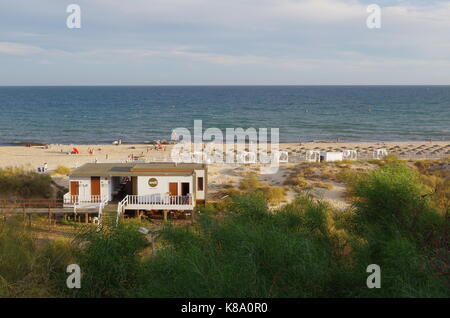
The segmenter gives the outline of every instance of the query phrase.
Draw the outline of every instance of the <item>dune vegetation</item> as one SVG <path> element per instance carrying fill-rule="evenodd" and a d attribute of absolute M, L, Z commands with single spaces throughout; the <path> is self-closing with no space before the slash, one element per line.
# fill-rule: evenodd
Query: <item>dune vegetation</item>
<path fill-rule="evenodd" d="M 5 168 L 0 168 L 0 198 L 50 198 L 54 191 L 51 177 L 47 174 L 40 174 L 34 171 L 21 167 L 9 167 Z"/>
<path fill-rule="evenodd" d="M 51 242 L 39 247 L 29 231 L 19 220 L 0 221 L 0 296 L 127 297 L 449 297 L 449 255 L 450 211 L 448 187 L 435 180 L 428 180 L 420 171 L 403 162 L 392 160 L 372 171 L 341 177 L 347 180 L 353 206 L 346 211 L 338 211 L 328 204 L 305 194 L 299 194 L 294 201 L 275 210 L 269 208 L 267 191 L 262 191 L 252 175 L 241 183 L 241 189 L 218 204 L 211 204 L 197 213 L 196 220 L 192 225 L 178 226 L 168 223 L 162 229 L 154 251 L 149 250 L 147 238 L 136 230 L 141 226 L 151 226 L 134 220 L 121 222 L 117 227 L 106 227 L 99 231 L 93 226 L 80 226 L 78 233 L 73 240 Z M 80 265 L 82 273 L 81 289 L 67 289 L 66 282 L 65 266 L 72 263 Z M 369 289 L 365 283 L 369 274 L 365 271 L 371 263 L 381 267 L 381 288 Z M 282 189 L 271 195 L 278 199 Z"/>

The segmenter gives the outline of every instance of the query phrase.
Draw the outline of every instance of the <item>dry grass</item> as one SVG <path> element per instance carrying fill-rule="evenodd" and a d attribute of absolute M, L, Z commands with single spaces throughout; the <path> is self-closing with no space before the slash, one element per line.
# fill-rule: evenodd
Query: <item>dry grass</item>
<path fill-rule="evenodd" d="M 245 173 L 240 182 L 239 187 L 242 190 L 256 189 L 257 188 L 260 186 L 260 181 L 258 177 L 258 174 L 254 172 L 249 172 Z"/>
<path fill-rule="evenodd" d="M 50 198 L 53 194 L 54 190 L 52 186 L 52 181 L 50 176 L 46 174 L 40 174 L 24 168 L 12 167 L 8 167 L 6 168 L 0 168 L 0 197 L 5 198 L 13 198 L 17 197 L 22 198 Z"/>
<path fill-rule="evenodd" d="M 72 170 L 68 167 L 63 165 L 59 165 L 53 172 L 55 173 L 53 174 L 64 175 L 68 175 L 71 171 Z"/>
<path fill-rule="evenodd" d="M 284 187 L 272 186 L 265 186 L 260 188 L 263 192 L 268 202 L 274 204 L 278 204 L 285 201 L 286 199 L 286 192 Z"/>
<path fill-rule="evenodd" d="M 332 184 L 324 182 L 316 182 L 312 183 L 312 186 L 317 188 L 321 188 L 329 190 L 331 190 L 335 187 Z"/>

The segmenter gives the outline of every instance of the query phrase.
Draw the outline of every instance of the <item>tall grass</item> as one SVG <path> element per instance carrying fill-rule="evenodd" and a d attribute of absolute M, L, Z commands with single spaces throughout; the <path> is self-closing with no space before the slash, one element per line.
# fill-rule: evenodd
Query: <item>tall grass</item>
<path fill-rule="evenodd" d="M 118 227 L 113 227 L 103 228 L 100 232 L 94 227 L 83 227 L 80 231 L 75 242 L 76 247 L 73 252 L 77 263 L 80 266 L 82 274 L 82 288 L 68 291 L 71 296 L 86 297 L 124 297 L 132 294 L 133 289 L 137 283 L 137 275 L 140 271 L 139 255 L 138 254 L 146 245 L 146 240 L 137 230 L 139 225 L 134 222 L 132 223 L 120 223 Z"/>
<path fill-rule="evenodd" d="M 64 252 L 65 243 L 57 242 L 50 243 L 44 247 L 38 246 L 37 239 L 28 227 L 24 227 L 23 220 L 19 217 L 10 217 L 0 222 L 0 297 L 49 297 L 63 295 L 58 292 L 53 280 L 53 274 L 62 270 L 61 266 L 67 262 Z M 53 252 L 55 249 L 57 249 L 57 253 Z"/>
<path fill-rule="evenodd" d="M 167 227 L 163 234 L 167 246 L 145 263 L 141 276 L 142 284 L 137 295 L 148 297 L 313 297 L 333 295 L 333 283 L 336 278 L 334 257 L 328 233 L 320 232 L 326 219 L 323 206 L 313 204 L 307 209 L 297 211 L 291 207 L 276 214 L 268 213 L 264 197 L 259 193 L 253 193 L 246 197 L 236 198 L 230 209 L 234 215 L 221 220 L 205 215 L 199 221 L 194 228 L 183 228 Z"/>
<path fill-rule="evenodd" d="M 241 190 L 257 189 L 260 185 L 260 181 L 258 177 L 258 174 L 254 172 L 245 173 L 240 182 L 239 187 Z"/>
<path fill-rule="evenodd" d="M 364 259 L 368 262 L 379 264 L 384 270 L 384 288 L 377 293 L 383 296 L 418 297 L 430 297 L 440 295 L 448 295 L 448 281 L 444 277 L 448 276 L 449 242 L 448 234 L 450 229 L 448 218 L 433 207 L 432 200 L 418 173 L 401 162 L 392 162 L 358 180 L 354 186 L 354 194 L 357 198 L 355 203 L 356 209 L 353 222 L 355 233 L 364 238 L 367 243 L 364 257 L 360 256 L 360 260 Z M 437 262 L 444 262 L 447 266 L 439 267 L 433 266 Z"/>
<path fill-rule="evenodd" d="M 2 198 L 9 197 L 27 198 L 35 197 L 48 198 L 53 194 L 52 181 L 50 176 L 46 174 L 40 174 L 23 168 L 11 167 L 0 168 L 0 193 Z"/>

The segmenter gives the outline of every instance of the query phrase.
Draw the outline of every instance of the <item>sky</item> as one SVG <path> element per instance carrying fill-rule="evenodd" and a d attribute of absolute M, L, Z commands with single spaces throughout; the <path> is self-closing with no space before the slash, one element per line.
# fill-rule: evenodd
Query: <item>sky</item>
<path fill-rule="evenodd" d="M 173 0 L 0 0 L 0 85 L 450 85 L 450 1 L 412 0 Z M 68 5 L 74 3 L 81 7 L 81 29 L 69 29 L 66 24 Z M 367 6 L 376 3 L 381 9 L 381 29 L 369 29 L 365 23 L 369 15 Z"/>

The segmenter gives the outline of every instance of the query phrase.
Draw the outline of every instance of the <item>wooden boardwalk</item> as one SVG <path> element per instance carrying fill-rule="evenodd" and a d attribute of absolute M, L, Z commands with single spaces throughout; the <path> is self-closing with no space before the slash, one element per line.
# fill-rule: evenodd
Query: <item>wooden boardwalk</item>
<path fill-rule="evenodd" d="M 63 206 L 63 200 L 0 200 L 0 214 L 5 216 L 8 215 L 21 215 L 28 216 L 30 220 L 32 214 L 43 215 L 47 215 L 49 220 L 63 219 L 72 218 L 79 221 L 89 222 L 91 217 L 98 215 L 99 211 L 98 208 L 79 208 L 75 211 L 72 207 L 68 208 Z"/>

